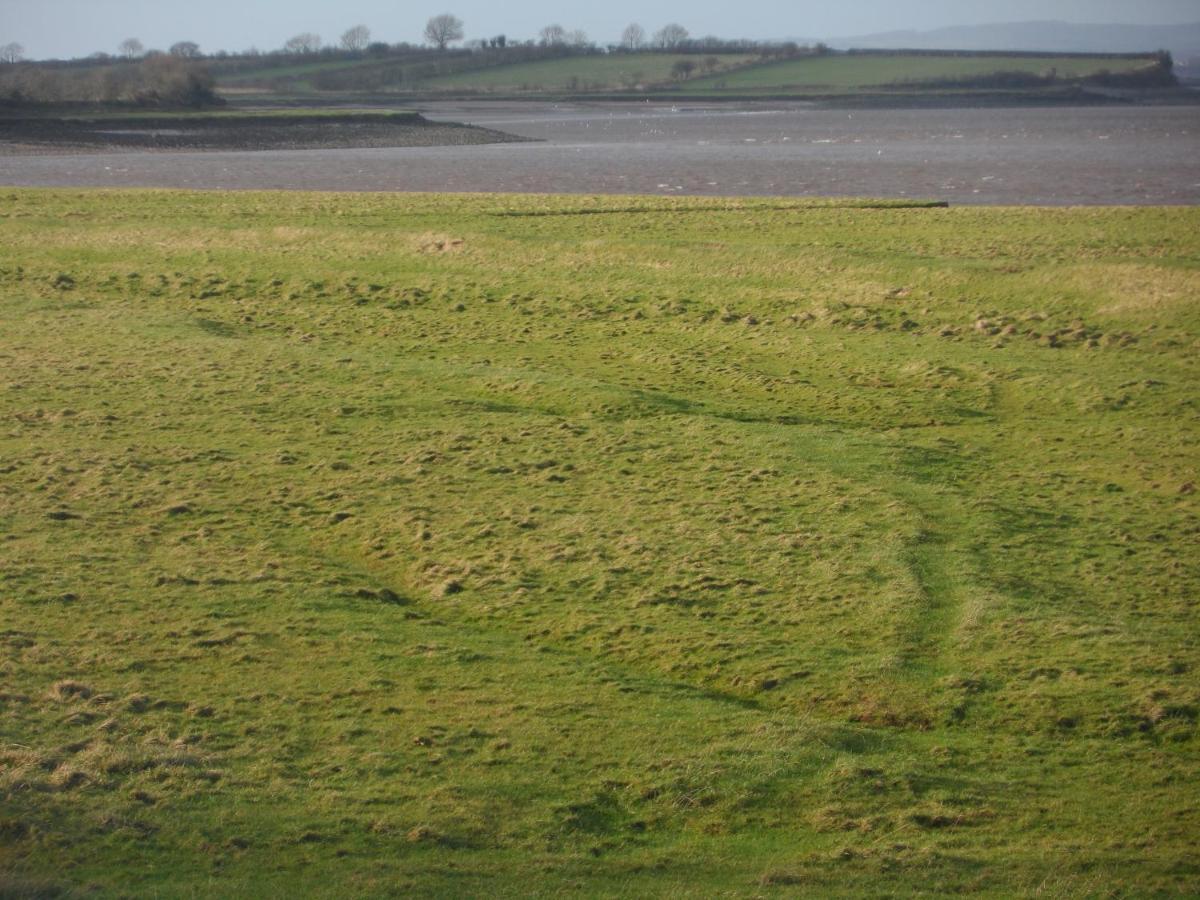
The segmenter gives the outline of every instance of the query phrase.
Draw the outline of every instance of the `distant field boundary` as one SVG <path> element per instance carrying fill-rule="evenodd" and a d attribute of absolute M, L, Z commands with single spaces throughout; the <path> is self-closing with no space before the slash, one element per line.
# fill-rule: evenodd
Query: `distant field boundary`
<path fill-rule="evenodd" d="M 1046 59 L 1055 58 L 1130 60 L 1145 59 L 1149 62 L 1162 59 L 1164 51 L 1155 50 L 1151 51 L 1123 53 L 1109 52 L 1062 52 L 1007 50 L 971 50 L 883 48 L 852 48 L 843 52 L 849 56 L 906 56 L 951 57 L 1006 58 Z"/>
<path fill-rule="evenodd" d="M 1071 85 L 1055 89 L 1023 90 L 938 90 L 927 87 L 876 89 L 858 92 L 816 92 L 804 94 L 779 91 L 700 92 L 688 93 L 669 90 L 638 92 L 564 92 L 474 91 L 467 90 L 343 96 L 344 102 L 415 105 L 433 103 L 482 101 L 495 102 L 661 104 L 783 103 L 828 108 L 955 108 L 967 106 L 1003 107 L 1156 104 L 1185 105 L 1200 104 L 1200 91 L 1183 87 L 1150 91 L 1124 91 L 1100 90 Z M 307 98 L 273 97 L 265 94 L 239 98 L 239 102 L 273 104 L 286 108 L 303 108 Z M 339 97 L 324 95 L 321 103 L 337 102 Z"/>

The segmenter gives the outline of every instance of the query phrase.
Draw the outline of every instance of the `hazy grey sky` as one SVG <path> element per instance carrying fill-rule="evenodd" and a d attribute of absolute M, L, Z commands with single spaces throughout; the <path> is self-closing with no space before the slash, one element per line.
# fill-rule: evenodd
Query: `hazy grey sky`
<path fill-rule="evenodd" d="M 635 20 L 651 31 L 670 21 L 678 21 L 698 36 L 707 34 L 762 39 L 786 37 L 831 38 L 904 28 L 927 29 L 943 26 L 1053 19 L 1081 22 L 1144 24 L 1173 24 L 1200 20 L 1200 0 L 923 0 L 743 0 L 739 2 L 700 0 L 609 0 L 603 3 L 574 4 L 553 0 L 515 0 L 506 4 L 488 0 L 337 0 L 13 0 L 0 0 L 0 44 L 17 40 L 33 58 L 84 56 L 99 50 L 114 52 L 122 39 L 137 36 L 147 47 L 164 48 L 179 40 L 194 40 L 206 50 L 275 49 L 297 32 L 312 31 L 331 43 L 348 27 L 361 23 L 370 26 L 374 40 L 419 42 L 424 23 L 431 14 L 452 11 L 465 21 L 468 39 L 503 33 L 519 39 L 535 36 L 538 29 L 551 22 L 585 30 L 598 43 L 614 42 L 623 26 Z"/>

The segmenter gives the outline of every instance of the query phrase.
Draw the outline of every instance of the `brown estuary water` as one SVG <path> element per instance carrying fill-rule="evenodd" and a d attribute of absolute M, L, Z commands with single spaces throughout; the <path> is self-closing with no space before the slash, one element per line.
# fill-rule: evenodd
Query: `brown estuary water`
<path fill-rule="evenodd" d="M 483 102 L 426 104 L 421 111 L 431 120 L 464 122 L 535 139 L 533 143 L 358 149 L 0 154 L 0 184 L 11 186 L 70 186 L 403 191 L 616 193 L 684 195 L 855 196 L 944 199 L 956 204 L 1195 204 L 1200 201 L 1200 106 L 1123 106 L 951 109 L 825 109 L 799 104 L 567 104 Z"/>

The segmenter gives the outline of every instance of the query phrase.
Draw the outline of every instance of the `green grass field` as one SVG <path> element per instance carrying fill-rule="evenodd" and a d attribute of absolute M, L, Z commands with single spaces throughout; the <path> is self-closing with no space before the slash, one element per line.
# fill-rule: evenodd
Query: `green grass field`
<path fill-rule="evenodd" d="M 706 76 L 699 68 L 708 56 L 650 52 L 578 55 L 532 62 L 502 63 L 439 75 L 422 74 L 422 67 L 432 67 L 438 58 L 410 59 L 407 64 L 376 59 L 338 60 L 286 64 L 218 76 L 219 87 L 235 95 L 256 88 L 272 93 L 307 95 L 319 91 L 316 85 L 320 76 L 364 70 L 364 84 L 374 84 L 367 72 L 391 68 L 396 81 L 369 89 L 414 92 L 491 92 L 512 93 L 615 92 L 671 89 L 713 95 L 747 96 L 784 93 L 817 94 L 851 92 L 884 87 L 912 87 L 948 79 L 974 78 L 1001 72 L 1022 72 L 1042 76 L 1053 70 L 1062 79 L 1082 77 L 1102 71 L 1125 72 L 1153 64 L 1152 57 L 1131 59 L 1071 56 L 931 56 L 899 53 L 892 55 L 831 55 L 769 62 L 751 54 L 715 54 L 720 70 Z M 698 65 L 692 77 L 680 83 L 673 80 L 672 67 L 683 58 Z M 455 57 L 444 62 L 451 67 L 470 66 L 470 58 Z M 343 91 L 369 90 L 355 87 L 351 77 Z"/>
<path fill-rule="evenodd" d="M 443 75 L 421 76 L 422 66 L 432 67 L 438 57 L 410 59 L 406 67 L 399 63 L 391 63 L 392 68 L 405 70 L 404 81 L 391 87 L 422 91 L 468 90 L 475 91 L 543 91 L 626 90 L 638 86 L 666 84 L 672 81 L 672 66 L 681 59 L 690 59 L 698 65 L 709 58 L 668 53 L 641 53 L 634 54 L 583 55 L 529 62 L 505 63 Z M 387 60 L 369 59 L 338 60 L 264 67 L 244 72 L 219 75 L 220 88 L 237 93 L 249 86 L 272 86 L 275 91 L 309 93 L 315 90 L 314 79 L 324 74 L 376 69 L 389 66 Z M 713 54 L 721 71 L 754 62 L 756 58 L 753 54 Z M 448 65 L 470 66 L 470 59 L 454 58 Z"/>
<path fill-rule="evenodd" d="M 289 63 L 273 66 L 268 65 L 240 72 L 222 73 L 219 78 L 220 85 L 234 87 L 248 83 L 256 83 L 278 79 L 294 79 L 302 82 L 314 75 L 331 72 L 335 72 L 379 64 L 377 59 L 347 59 L 345 60 L 320 60 L 315 62 Z"/>
<path fill-rule="evenodd" d="M 1118 59 L 1099 57 L 1024 57 L 976 56 L 948 57 L 898 54 L 894 56 L 870 55 L 840 55 L 804 58 L 761 65 L 723 75 L 692 79 L 683 86 L 685 90 L 700 92 L 728 91 L 847 91 L 989 75 L 998 72 L 1027 72 L 1041 76 L 1053 69 L 1060 78 L 1084 77 L 1106 69 L 1113 72 L 1129 71 L 1147 66 L 1148 59 Z"/>
<path fill-rule="evenodd" d="M 0 895 L 7 896 L 656 896 L 1159 896 L 1200 892 L 1198 716 L 1200 213 L 1194 209 L 944 209 L 772 200 L 3 190 L 0 221 Z"/>
<path fill-rule="evenodd" d="M 485 90 L 614 90 L 671 82 L 673 65 L 683 59 L 689 59 L 698 65 L 707 57 L 688 57 L 667 53 L 641 53 L 631 54 L 592 55 L 499 66 L 432 78 L 422 83 L 423 88 L 435 90 L 458 89 Z M 752 55 L 714 54 L 720 66 L 726 68 L 743 65 L 756 59 Z"/>

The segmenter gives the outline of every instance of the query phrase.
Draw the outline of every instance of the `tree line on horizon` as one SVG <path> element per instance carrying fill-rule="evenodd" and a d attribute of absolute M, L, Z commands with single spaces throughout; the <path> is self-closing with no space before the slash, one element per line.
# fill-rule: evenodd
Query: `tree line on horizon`
<path fill-rule="evenodd" d="M 462 41 L 466 50 L 501 50 L 520 47 L 599 52 L 673 51 L 678 52 L 705 51 L 755 52 L 765 48 L 778 49 L 801 48 L 794 42 L 768 42 L 743 39 L 725 39 L 714 36 L 693 38 L 687 28 L 676 22 L 668 23 L 652 33 L 635 21 L 624 28 L 618 42 L 602 47 L 590 39 L 585 31 L 552 23 L 541 28 L 535 38 L 515 41 L 504 34 L 464 41 L 464 21 L 450 12 L 429 17 L 423 32 L 424 46 L 443 53 Z M 303 56 L 345 54 L 384 56 L 397 51 L 411 52 L 423 46 L 403 42 L 391 44 L 372 40 L 372 30 L 362 23 L 347 29 L 334 44 L 327 44 L 315 32 L 301 32 L 287 39 L 277 50 L 262 51 L 255 47 L 239 52 L 220 50 L 205 54 L 196 42 L 184 39 L 173 44 L 166 50 L 149 49 L 135 36 L 119 42 L 115 53 L 97 51 L 86 57 L 69 60 L 44 60 L 48 62 L 89 63 L 112 61 L 134 61 L 161 56 L 187 60 L 218 60 L 267 56 Z M 0 46 L 0 65 L 27 62 L 23 45 L 13 42 Z M 825 44 L 817 44 L 813 50 L 829 52 Z"/>
<path fill-rule="evenodd" d="M 694 39 L 683 25 L 672 21 L 651 34 L 635 22 L 624 28 L 619 43 L 600 48 L 583 31 L 552 23 L 527 40 L 510 40 L 506 34 L 464 42 L 464 22 L 450 12 L 429 17 L 424 30 L 424 44 L 373 42 L 370 27 L 360 24 L 346 30 L 335 45 L 324 44 L 320 36 L 307 31 L 290 37 L 279 49 L 265 53 L 253 48 L 238 54 L 221 51 L 205 54 L 197 42 L 183 39 L 165 50 L 149 49 L 135 36 L 120 41 L 115 53 L 97 52 L 87 57 L 68 60 L 26 61 L 21 44 L 0 45 L 0 104 L 17 107 L 34 104 L 91 103 L 148 106 L 204 106 L 224 103 L 216 93 L 212 65 L 218 65 L 227 73 L 254 69 L 265 58 L 419 58 L 429 53 L 431 61 L 400 73 L 404 77 L 437 75 L 447 64 L 457 69 L 477 54 L 486 53 L 492 61 L 522 61 L 607 52 L 672 52 L 685 56 L 702 53 L 706 58 L 697 63 L 684 58 L 671 70 L 671 80 L 685 80 L 695 73 L 713 71 L 717 53 L 755 54 L 763 58 L 829 51 L 822 45 L 806 49 L 793 42 L 773 43 L 745 40 L 727 40 L 712 36 Z M 355 83 L 336 87 L 363 88 L 361 76 Z"/>

